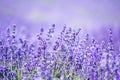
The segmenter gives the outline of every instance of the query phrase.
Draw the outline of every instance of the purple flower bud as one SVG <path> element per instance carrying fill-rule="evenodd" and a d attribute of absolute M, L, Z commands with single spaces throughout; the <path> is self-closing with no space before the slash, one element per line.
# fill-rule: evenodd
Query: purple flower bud
<path fill-rule="evenodd" d="M 9 72 L 8 75 L 8 79 L 11 80 L 17 80 L 17 76 L 15 72 L 11 71 L 13 72 Z"/>

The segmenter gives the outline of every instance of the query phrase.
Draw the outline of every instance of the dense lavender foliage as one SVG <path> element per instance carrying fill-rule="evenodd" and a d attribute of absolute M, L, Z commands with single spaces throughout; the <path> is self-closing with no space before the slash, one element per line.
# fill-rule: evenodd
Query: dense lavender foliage
<path fill-rule="evenodd" d="M 99 42 L 95 39 L 92 39 L 87 33 L 84 39 L 81 39 L 80 34 L 81 29 L 76 30 L 70 29 L 72 28 L 63 27 L 63 29 L 58 37 L 53 44 L 52 46 L 51 44 L 52 40 L 54 31 L 55 29 L 55 25 L 53 24 L 51 28 L 49 30 L 47 34 L 47 38 L 43 37 L 44 31 L 42 27 L 39 34 L 39 35 L 36 36 L 37 40 L 37 44 L 31 43 L 27 40 L 17 37 L 16 33 L 16 29 L 15 25 L 12 29 L 7 29 L 7 34 L 2 38 L 0 40 L 0 80 L 120 80 L 120 53 L 114 49 L 114 43 L 112 37 L 113 36 L 112 29 L 109 29 L 108 40 L 109 41 L 103 41 Z"/>

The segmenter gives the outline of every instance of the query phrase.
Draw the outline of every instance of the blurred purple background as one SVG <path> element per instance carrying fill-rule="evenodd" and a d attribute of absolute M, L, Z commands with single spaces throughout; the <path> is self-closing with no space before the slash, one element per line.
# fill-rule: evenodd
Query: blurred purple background
<path fill-rule="evenodd" d="M 44 27 L 47 31 L 52 24 L 56 24 L 56 32 L 59 32 L 64 25 L 68 26 L 66 27 L 71 27 L 75 29 L 82 28 L 82 33 L 88 33 L 98 37 L 98 38 L 105 38 L 102 36 L 106 35 L 107 29 L 107 28 L 112 27 L 114 31 L 115 37 L 116 38 L 118 39 L 120 36 L 119 37 L 120 27 L 120 0 L 0 0 L 0 29 L 4 31 L 6 27 L 11 26 L 14 24 L 16 24 L 19 29 L 18 33 L 19 32 L 30 34 L 27 36 L 31 36 L 37 33 L 41 27 Z"/>

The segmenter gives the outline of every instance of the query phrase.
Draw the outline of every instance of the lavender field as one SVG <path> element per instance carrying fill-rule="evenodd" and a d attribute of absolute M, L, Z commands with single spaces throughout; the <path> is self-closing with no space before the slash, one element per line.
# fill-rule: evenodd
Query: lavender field
<path fill-rule="evenodd" d="M 0 0 L 0 80 L 120 80 L 120 0 Z"/>
<path fill-rule="evenodd" d="M 108 29 L 108 36 L 107 41 L 102 41 L 98 42 L 98 41 L 87 34 L 83 37 L 85 38 L 80 38 L 80 34 L 82 29 L 75 30 L 69 27 L 69 28 L 65 26 L 63 28 L 57 37 L 53 42 L 52 38 L 53 38 L 56 27 L 54 23 L 49 29 L 47 32 L 46 37 L 43 36 L 46 29 L 42 28 L 41 27 L 39 34 L 35 36 L 37 40 L 35 43 L 31 42 L 30 43 L 30 40 L 19 38 L 16 31 L 17 27 L 15 26 L 6 30 L 4 37 L 0 39 L 0 80 L 120 80 L 120 54 L 119 50 L 117 51 L 114 46 L 113 32 L 111 28 Z"/>

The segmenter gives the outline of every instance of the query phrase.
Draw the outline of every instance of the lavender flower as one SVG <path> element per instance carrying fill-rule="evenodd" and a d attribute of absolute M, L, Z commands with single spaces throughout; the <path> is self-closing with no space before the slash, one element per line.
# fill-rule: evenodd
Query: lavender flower
<path fill-rule="evenodd" d="M 100 42 L 96 40 L 98 39 L 92 38 L 91 38 L 89 34 L 86 34 L 85 38 L 81 39 L 79 34 L 81 30 L 82 29 L 74 30 L 72 28 L 68 28 L 64 25 L 63 29 L 57 39 L 53 43 L 52 39 L 55 31 L 55 24 L 53 24 L 51 28 L 49 30 L 46 37 L 43 36 L 44 30 L 45 29 L 41 28 L 40 31 L 39 35 L 37 35 L 37 40 L 36 44 L 32 43 L 25 39 L 21 38 L 16 35 L 16 27 L 15 25 L 12 29 L 8 29 L 7 32 L 6 36 L 1 39 L 0 40 L 0 80 L 37 80 L 37 78 L 46 80 L 90 80 L 119 80 L 120 78 L 120 59 L 119 61 L 120 56 L 119 52 L 115 48 L 113 36 L 113 32 L 111 28 L 109 29 L 108 40 L 109 41 L 102 41 Z"/>

